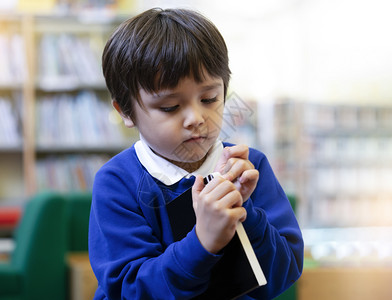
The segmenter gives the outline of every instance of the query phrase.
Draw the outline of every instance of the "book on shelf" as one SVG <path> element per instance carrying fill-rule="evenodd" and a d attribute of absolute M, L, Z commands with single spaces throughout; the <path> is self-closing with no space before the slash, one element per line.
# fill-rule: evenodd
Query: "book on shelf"
<path fill-rule="evenodd" d="M 209 285 L 206 291 L 202 294 L 194 299 L 235 299 L 240 296 L 245 294 L 267 283 L 264 275 L 242 223 L 238 223 L 235 235 L 229 243 L 223 250 L 223 256 L 213 268 Z M 193 209 L 192 198 L 192 189 L 190 188 L 173 200 L 166 206 L 172 230 L 174 240 L 178 241 L 184 238 L 192 229 L 196 223 L 196 217 Z M 214 177 L 210 175 L 204 179 L 206 184 Z"/>
<path fill-rule="evenodd" d="M 106 147 L 110 145 L 121 148 L 128 144 L 128 137 L 126 137 L 117 125 L 110 120 L 110 115 L 113 109 L 107 101 L 99 99 L 96 93 L 89 91 L 83 91 L 74 96 L 70 94 L 62 93 L 51 96 L 46 96 L 39 99 L 36 106 L 36 131 L 37 143 L 39 147 L 97 147 L 102 147 L 103 141 Z"/>
<path fill-rule="evenodd" d="M 38 190 L 48 190 L 46 189 L 62 191 L 80 191 L 91 190 L 93 183 L 95 174 L 104 163 L 109 159 L 109 155 L 65 155 L 63 156 L 50 156 L 37 160 L 36 173 Z"/>
<path fill-rule="evenodd" d="M 9 85 L 14 86 L 18 84 L 21 85 L 26 78 L 26 67 L 25 46 L 24 41 L 21 35 L 17 33 L 9 35 L 0 34 L 0 84 L 5 86 Z"/>
<path fill-rule="evenodd" d="M 48 33 L 43 35 L 40 42 L 38 62 L 39 60 L 39 79 L 38 83 L 40 88 L 46 90 L 71 90 L 83 86 L 104 86 L 104 80 L 100 66 L 101 66 L 100 59 L 101 45 L 97 39 L 93 37 L 89 38 L 72 34 L 50 34 Z M 39 59 L 44 57 L 46 59 Z"/>
<path fill-rule="evenodd" d="M 0 97 L 0 147 L 16 147 L 21 145 L 21 135 L 18 129 L 18 119 L 16 114 L 12 108 L 11 101 L 7 99 Z"/>

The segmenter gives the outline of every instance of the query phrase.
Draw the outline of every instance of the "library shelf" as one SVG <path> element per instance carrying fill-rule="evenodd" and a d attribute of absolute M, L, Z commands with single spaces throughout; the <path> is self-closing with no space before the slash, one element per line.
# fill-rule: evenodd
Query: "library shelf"
<path fill-rule="evenodd" d="M 299 200 L 298 211 L 302 226 L 306 228 L 376 226 L 392 226 L 390 215 L 392 207 L 392 104 L 370 104 L 366 105 L 350 104 L 330 104 L 289 100 L 282 100 L 273 104 L 274 134 L 272 164 L 281 183 L 291 193 L 297 195 Z"/>
<path fill-rule="evenodd" d="M 41 190 L 42 184 L 48 177 L 39 178 L 40 174 L 50 174 L 53 165 L 60 165 L 63 172 L 58 172 L 58 180 L 69 181 L 75 162 L 89 164 L 87 170 L 77 170 L 79 178 L 83 175 L 83 181 L 76 189 L 91 189 L 93 174 L 86 174 L 87 171 L 94 172 L 110 157 L 131 145 L 137 138 L 137 131 L 127 131 L 120 121 L 115 119 L 109 93 L 106 88 L 101 68 L 101 56 L 104 45 L 109 35 L 126 17 L 112 15 L 96 18 L 80 14 L 65 15 L 13 14 L 2 14 L 0 16 L 0 64 L 6 57 L 7 65 L 0 73 L 0 98 L 1 108 L 7 111 L 7 128 L 12 124 L 12 129 L 3 130 L 2 138 L 2 122 L 0 122 L 0 159 L 2 166 L 0 170 L 0 178 L 4 178 L 10 188 L 4 188 L 0 194 L 0 206 L 12 199 L 16 202 L 22 202 Z M 50 185 L 51 189 L 64 189 L 64 185 L 60 186 Z M 73 189 L 73 184 L 65 188 Z M 14 71 L 16 65 L 18 70 Z"/>

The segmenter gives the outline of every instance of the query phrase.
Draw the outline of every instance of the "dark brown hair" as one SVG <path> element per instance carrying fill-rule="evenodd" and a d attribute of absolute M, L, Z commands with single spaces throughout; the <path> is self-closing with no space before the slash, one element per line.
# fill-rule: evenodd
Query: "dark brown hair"
<path fill-rule="evenodd" d="M 197 12 L 184 9 L 164 9 L 155 8 L 146 11 L 124 22 L 117 28 L 108 41 L 103 52 L 102 63 L 106 84 L 111 94 L 112 99 L 118 103 L 123 113 L 133 119 L 133 107 L 135 100 L 140 104 L 139 88 L 142 88 L 149 92 L 157 92 L 162 89 L 174 88 L 182 78 L 190 76 L 200 83 L 204 78 L 203 72 L 207 72 L 210 76 L 222 78 L 224 85 L 224 96 L 226 94 L 231 72 L 228 65 L 228 55 L 225 41 L 213 23 Z"/>

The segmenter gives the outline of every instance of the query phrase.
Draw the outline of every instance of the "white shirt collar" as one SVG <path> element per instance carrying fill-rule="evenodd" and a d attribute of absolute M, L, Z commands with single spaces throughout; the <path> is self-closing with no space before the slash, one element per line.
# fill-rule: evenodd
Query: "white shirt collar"
<path fill-rule="evenodd" d="M 162 182 L 166 185 L 173 185 L 185 177 L 188 178 L 195 175 L 200 175 L 204 177 L 213 172 L 216 165 L 223 151 L 223 144 L 218 139 L 208 152 L 206 160 L 199 169 L 191 173 L 188 172 L 154 153 L 140 134 L 140 140 L 135 143 L 135 148 L 138 159 L 151 175 Z"/>

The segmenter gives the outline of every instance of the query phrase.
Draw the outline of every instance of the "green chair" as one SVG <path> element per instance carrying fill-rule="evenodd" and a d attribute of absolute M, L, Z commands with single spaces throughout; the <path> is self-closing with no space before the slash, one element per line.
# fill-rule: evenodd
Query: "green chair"
<path fill-rule="evenodd" d="M 295 282 L 294 284 L 280 295 L 277 297 L 273 299 L 275 300 L 293 300 L 297 299 L 297 285 Z"/>
<path fill-rule="evenodd" d="M 92 198 L 92 194 L 88 192 L 81 192 L 79 193 L 73 193 L 65 194 L 66 202 L 66 212 L 68 237 L 67 246 L 67 252 L 88 252 L 88 234 L 89 218 Z"/>
<path fill-rule="evenodd" d="M 5 300 L 14 300 L 18 299 L 29 300 L 62 300 L 66 299 L 67 292 L 66 279 L 66 267 L 65 256 L 67 235 L 66 226 L 65 201 L 63 197 L 54 193 L 44 193 L 37 195 L 27 202 L 19 225 L 16 231 L 15 240 L 15 248 L 11 255 L 9 262 L 0 264 L 0 299 Z"/>

